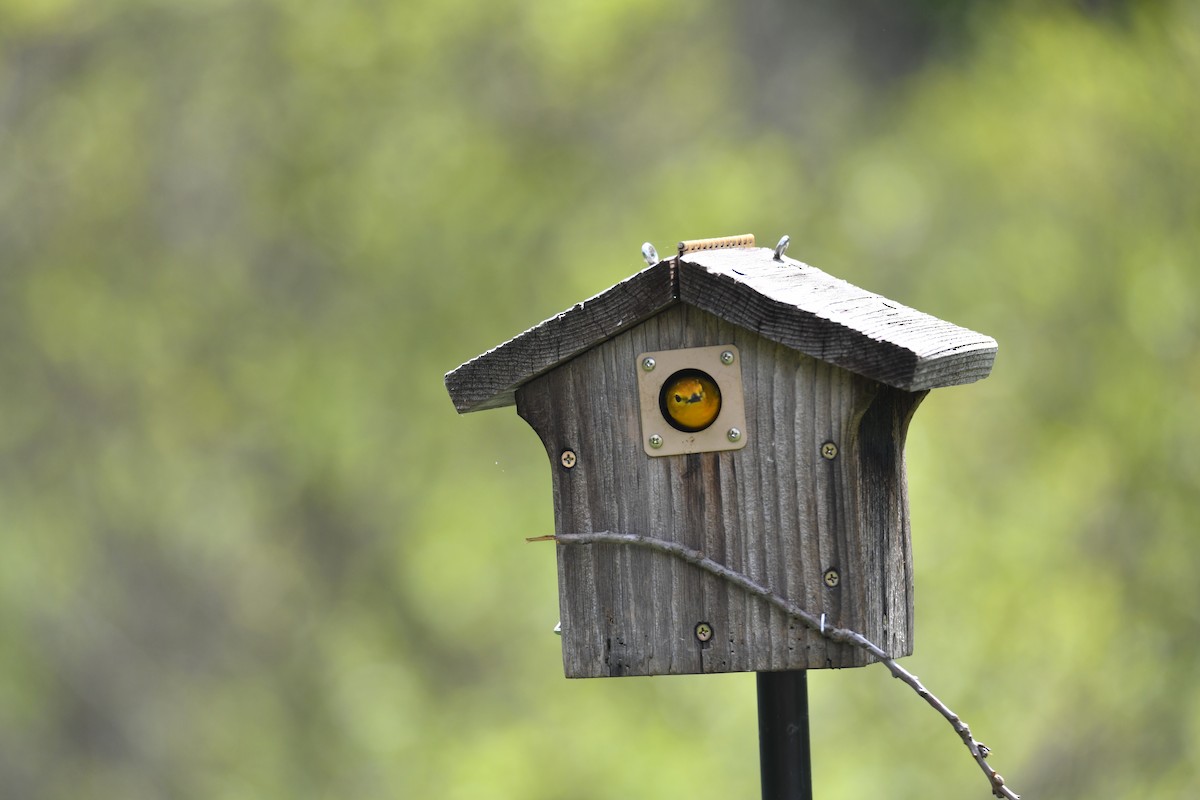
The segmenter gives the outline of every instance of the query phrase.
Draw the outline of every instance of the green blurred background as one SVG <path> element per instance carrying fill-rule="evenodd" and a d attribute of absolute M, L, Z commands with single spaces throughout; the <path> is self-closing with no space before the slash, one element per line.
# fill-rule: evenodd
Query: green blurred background
<path fill-rule="evenodd" d="M 1001 351 L 990 379 L 932 393 L 915 417 L 908 446 L 917 596 L 917 653 L 903 662 L 968 720 L 1013 788 L 1030 798 L 1174 798 L 1200 795 L 1200 314 L 1200 9 L 1191 2 L 690 2 L 659 0 L 301 2 L 297 0 L 0 0 L 0 796 L 15 798 L 751 798 L 759 792 L 753 675 L 578 681 L 561 677 L 553 547 L 523 540 L 553 531 L 548 463 L 536 437 L 510 409 L 457 417 L 441 382 L 447 369 L 642 268 L 639 245 L 754 231 L 763 245 L 790 234 L 790 255 L 904 303 L 996 337 Z M 987 784 L 947 724 L 880 667 L 810 675 L 816 797 L 988 797 Z"/>

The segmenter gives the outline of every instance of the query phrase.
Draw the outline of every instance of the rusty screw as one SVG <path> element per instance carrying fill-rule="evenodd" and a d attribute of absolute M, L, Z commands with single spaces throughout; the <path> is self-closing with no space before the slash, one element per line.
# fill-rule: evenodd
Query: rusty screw
<path fill-rule="evenodd" d="M 577 464 L 577 456 L 575 452 L 569 449 L 563 451 L 560 457 L 560 461 L 563 467 L 567 469 L 571 469 Z"/>
<path fill-rule="evenodd" d="M 711 625 L 706 622 L 699 622 L 695 628 L 695 636 L 701 643 L 709 641 L 713 635 L 713 630 Z"/>
<path fill-rule="evenodd" d="M 829 569 L 824 573 L 823 578 L 824 582 L 828 587 L 833 588 L 839 585 L 840 581 L 840 576 L 836 569 Z"/>
<path fill-rule="evenodd" d="M 821 454 L 825 459 L 830 460 L 836 458 L 838 451 L 837 445 L 831 441 L 823 444 L 821 448 Z"/>

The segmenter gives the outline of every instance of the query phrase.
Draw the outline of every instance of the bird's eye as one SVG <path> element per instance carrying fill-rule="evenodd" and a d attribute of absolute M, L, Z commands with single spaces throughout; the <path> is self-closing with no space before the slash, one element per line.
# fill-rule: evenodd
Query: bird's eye
<path fill-rule="evenodd" d="M 713 424 L 720 412 L 721 406 L 721 393 L 718 385 L 710 375 L 698 369 L 684 369 L 673 374 L 665 381 L 659 396 L 659 405 L 664 418 L 675 429 L 686 432 L 699 432 Z"/>

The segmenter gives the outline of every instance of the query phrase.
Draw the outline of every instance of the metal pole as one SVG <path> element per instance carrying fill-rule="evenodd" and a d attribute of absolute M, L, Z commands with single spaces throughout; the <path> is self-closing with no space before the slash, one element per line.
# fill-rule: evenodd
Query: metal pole
<path fill-rule="evenodd" d="M 779 672 L 758 672 L 757 679 L 761 782 L 763 800 L 812 800 L 808 702 L 805 670 Z"/>

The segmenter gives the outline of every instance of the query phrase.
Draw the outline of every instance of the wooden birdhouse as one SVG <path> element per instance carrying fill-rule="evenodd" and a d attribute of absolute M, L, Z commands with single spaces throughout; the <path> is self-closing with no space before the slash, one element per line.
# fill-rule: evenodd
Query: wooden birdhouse
<path fill-rule="evenodd" d="M 982 380 L 990 372 L 996 349 L 995 340 L 872 294 L 771 249 L 755 248 L 748 236 L 680 244 L 679 255 L 658 262 L 447 373 L 446 385 L 459 413 L 513 405 L 541 438 L 550 459 L 556 533 L 619 532 L 684 544 L 838 626 L 860 632 L 897 658 L 912 652 L 914 605 L 904 446 L 909 420 L 929 389 Z M 791 670 L 861 666 L 873 659 L 862 650 L 827 640 L 746 591 L 665 552 L 617 544 L 557 546 L 563 664 L 568 677 Z"/>

